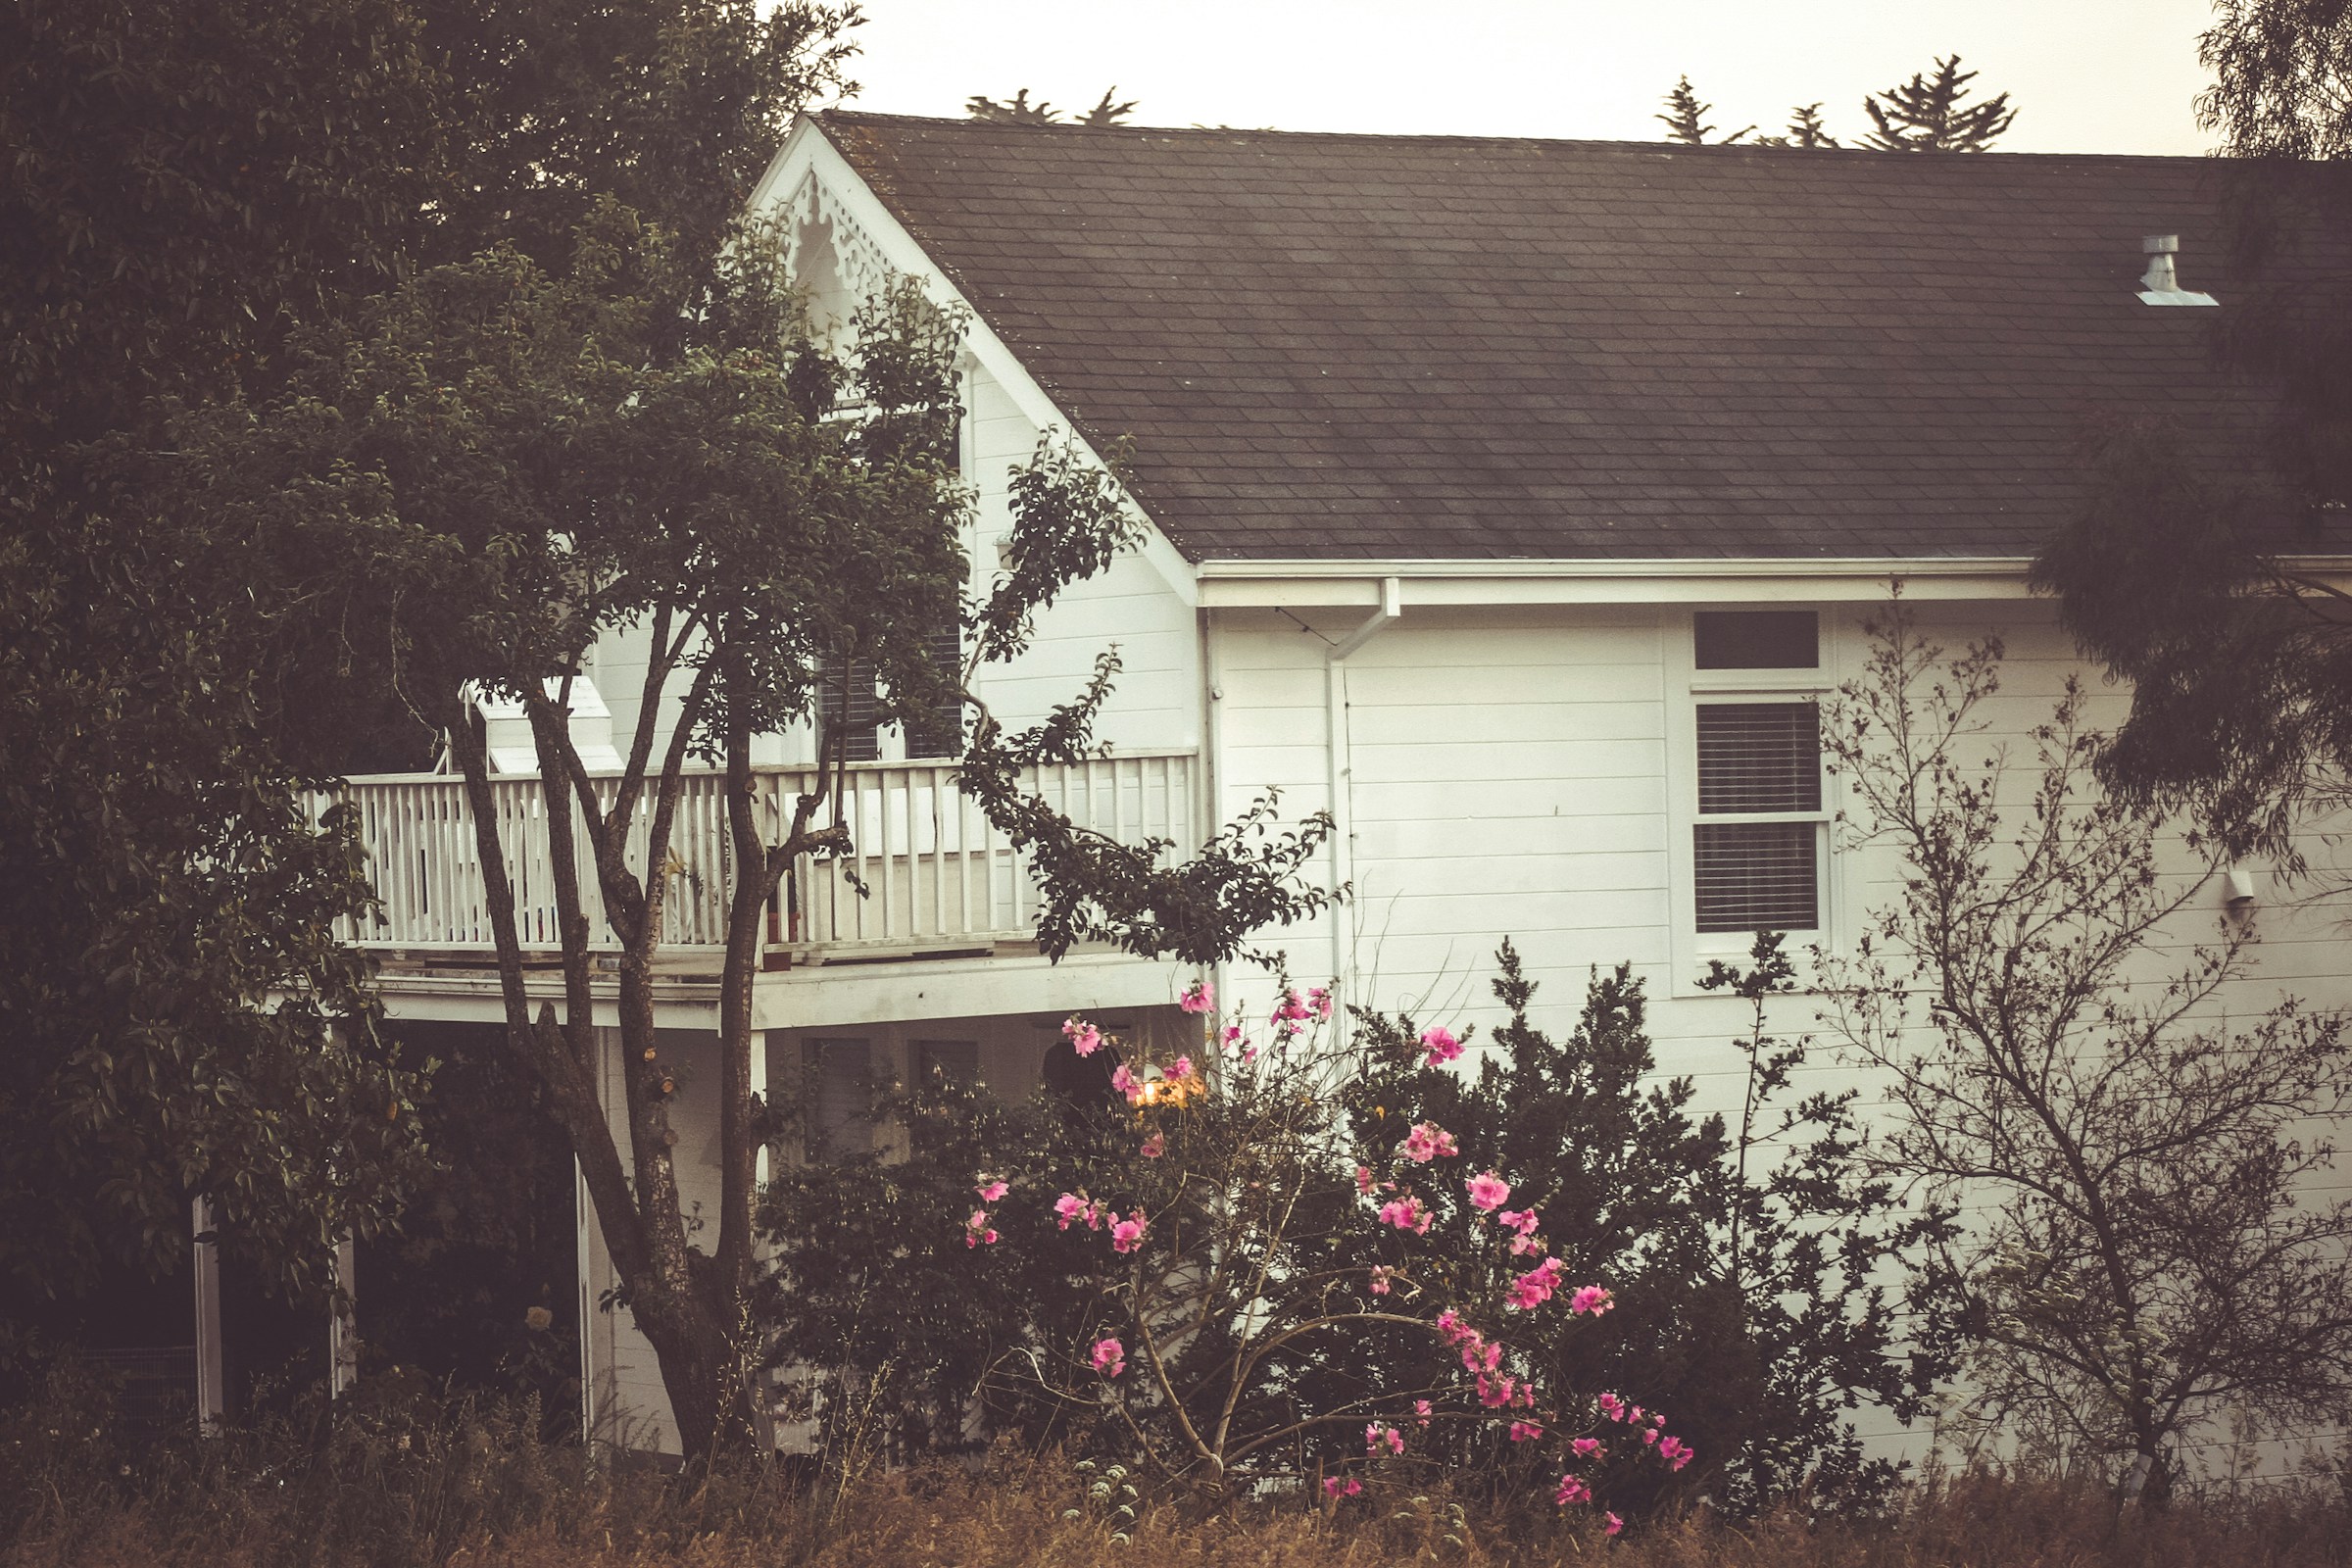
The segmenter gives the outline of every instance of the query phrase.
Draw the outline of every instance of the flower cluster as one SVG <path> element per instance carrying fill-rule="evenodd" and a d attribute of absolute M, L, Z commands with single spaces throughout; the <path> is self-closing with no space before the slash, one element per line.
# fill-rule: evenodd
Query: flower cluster
<path fill-rule="evenodd" d="M 1096 1026 L 1072 1015 L 1061 1026 L 1061 1033 L 1071 1044 L 1076 1054 L 1082 1057 L 1091 1055 L 1102 1045 L 1102 1037 Z"/>
<path fill-rule="evenodd" d="M 1426 1065 L 1432 1067 L 1442 1066 L 1454 1060 L 1462 1054 L 1463 1045 L 1451 1031 L 1441 1025 L 1434 1025 L 1422 1030 L 1419 1043 L 1427 1050 Z"/>
<path fill-rule="evenodd" d="M 1460 1152 L 1450 1133 L 1428 1122 L 1415 1123 L 1398 1149 L 1398 1152 L 1416 1163 L 1429 1163 L 1433 1158 L 1456 1156 Z"/>
<path fill-rule="evenodd" d="M 1511 1188 L 1491 1170 L 1466 1179 L 1464 1185 L 1472 1204 L 1483 1212 L 1493 1212 L 1509 1200 Z"/>
<path fill-rule="evenodd" d="M 1378 1217 L 1382 1222 L 1416 1235 L 1426 1235 L 1436 1217 L 1417 1196 L 1406 1189 L 1380 1207 Z"/>
<path fill-rule="evenodd" d="M 1393 1455 L 1402 1455 L 1406 1443 L 1401 1432 L 1394 1426 L 1373 1422 L 1365 1428 L 1367 1454 L 1377 1456 L 1384 1447 Z"/>
<path fill-rule="evenodd" d="M 1060 1194 L 1054 1205 L 1058 1229 L 1066 1231 L 1075 1223 L 1082 1223 L 1090 1230 L 1108 1228 L 1113 1251 L 1124 1254 L 1134 1251 L 1142 1245 L 1149 1233 L 1146 1212 L 1140 1207 L 1123 1217 L 1115 1207 L 1081 1192 Z"/>
<path fill-rule="evenodd" d="M 995 1244 L 999 1239 L 999 1233 L 993 1226 L 990 1210 L 984 1206 L 972 1211 L 965 1223 L 965 1245 L 969 1248 Z M 1007 1182 L 982 1172 L 974 1189 L 983 1205 L 997 1203 L 1009 1190 Z"/>

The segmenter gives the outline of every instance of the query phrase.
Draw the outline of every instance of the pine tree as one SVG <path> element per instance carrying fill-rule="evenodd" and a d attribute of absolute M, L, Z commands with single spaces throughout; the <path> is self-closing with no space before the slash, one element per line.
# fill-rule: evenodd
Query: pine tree
<path fill-rule="evenodd" d="M 1814 148 L 1838 148 L 1842 144 L 1828 132 L 1820 115 L 1821 103 L 1795 107 L 1786 135 L 1757 137 L 1755 144 L 1762 146 Z"/>
<path fill-rule="evenodd" d="M 1028 89 L 1023 87 L 1007 100 L 999 101 L 983 95 L 974 95 L 966 101 L 967 118 L 989 122 L 1041 125 L 1065 122 L 1063 115 L 1042 98 L 1033 104 L 1029 100 Z M 1116 102 L 1114 86 L 1107 89 L 1096 105 L 1076 117 L 1075 123 L 1091 126 L 1109 126 L 1123 122 L 1136 107 L 1134 101 Z"/>
<path fill-rule="evenodd" d="M 1059 122 L 1061 116 L 1046 101 L 1041 99 L 1034 104 L 1029 102 L 1029 90 L 1023 86 L 1008 100 L 999 101 L 983 95 L 974 95 L 966 101 L 967 118 L 991 122 L 1031 124 L 1048 124 Z"/>
<path fill-rule="evenodd" d="M 1136 106 L 1134 101 L 1114 102 L 1115 85 L 1108 88 L 1095 106 L 1078 117 L 1077 123 L 1092 126 L 1109 126 L 1123 122 L 1132 112 Z"/>
<path fill-rule="evenodd" d="M 1687 75 L 1683 75 L 1664 100 L 1670 112 L 1654 117 L 1667 125 L 1670 140 L 1691 146 L 1707 145 L 1710 133 L 1717 127 L 1703 122 L 1703 118 L 1715 107 L 1698 101 Z M 1753 125 L 1720 139 L 1720 144 L 1736 143 L 1754 129 Z"/>
<path fill-rule="evenodd" d="M 1908 81 L 1865 97 L 1863 107 L 1877 128 L 1865 144 L 1877 150 L 1911 152 L 1981 152 L 2007 130 L 2016 117 L 2005 92 L 1984 103 L 1962 108 L 1968 85 L 1979 73 L 1959 71 L 1959 55 L 1936 60 L 1934 79 L 1917 73 Z"/>

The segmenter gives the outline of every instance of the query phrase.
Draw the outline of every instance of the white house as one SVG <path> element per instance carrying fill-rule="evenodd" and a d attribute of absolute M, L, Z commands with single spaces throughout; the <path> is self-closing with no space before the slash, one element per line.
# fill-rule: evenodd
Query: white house
<path fill-rule="evenodd" d="M 1891 578 L 1954 639 L 1997 629 L 2011 650 L 1999 720 L 2021 731 L 2043 715 L 2075 655 L 2024 569 L 2081 494 L 2080 422 L 2109 413 L 2171 415 L 2190 440 L 2242 441 L 2267 415 L 2260 390 L 2217 369 L 2212 335 L 2234 304 L 2212 165 L 2197 160 L 2046 156 L 1915 157 L 1840 151 L 1016 125 L 833 113 L 801 122 L 754 199 L 783 223 L 817 309 L 841 314 L 894 271 L 970 309 L 965 469 L 981 500 L 970 547 L 976 582 L 994 566 L 1008 473 L 1050 430 L 1134 441 L 1132 493 L 1149 540 L 1053 611 L 1031 655 L 989 679 L 991 705 L 1015 719 L 1068 699 L 1102 647 L 1116 642 L 1126 668 L 1100 730 L 1107 755 L 1046 784 L 1077 816 L 1115 831 L 1194 837 L 1276 786 L 1287 817 L 1329 808 L 1340 826 L 1320 875 L 1356 894 L 1333 919 L 1285 937 L 1295 974 L 1336 977 L 1350 1000 L 1480 1022 L 1496 939 L 1516 941 L 1555 1021 L 1573 1015 L 1589 966 L 1630 959 L 1648 982 L 1663 1067 L 1729 1093 L 1731 1013 L 1691 984 L 1710 954 L 1740 951 L 1760 923 L 1850 944 L 1887 867 L 1832 844 L 1837 788 L 1814 774 L 1806 701 L 1849 675 Z M 773 1093 L 811 1095 L 821 1127 L 829 1085 L 934 1063 L 1023 1094 L 1067 1012 L 1158 1030 L 1187 975 L 1109 953 L 1039 959 L 1018 870 L 904 737 L 880 733 L 853 775 L 865 901 L 812 865 L 798 874 L 756 1001 Z M 359 779 L 390 924 L 375 933 L 394 1014 L 497 1027 L 501 1003 L 470 899 L 455 779 Z M 683 1059 L 713 1027 L 724 865 L 713 797 L 681 830 L 682 904 L 660 1006 Z M 666 1408 L 650 1354 L 622 1313 L 594 1310 L 611 1273 L 587 1226 L 579 1275 L 591 1402 L 662 1441 Z M 2352 1004 L 2338 912 L 2268 909 L 2259 987 Z M 628 647 L 614 644 L 589 669 L 622 733 L 635 719 Z M 2178 236 L 2177 276 L 2147 276 L 2151 235 Z M 784 789 L 807 746 L 782 735 L 766 754 Z"/>

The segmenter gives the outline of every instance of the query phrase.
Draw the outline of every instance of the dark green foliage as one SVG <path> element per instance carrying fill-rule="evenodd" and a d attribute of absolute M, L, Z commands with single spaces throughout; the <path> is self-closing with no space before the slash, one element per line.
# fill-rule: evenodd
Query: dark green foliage
<path fill-rule="evenodd" d="M 378 1377 L 395 1368 L 481 1396 L 530 1396 L 551 1439 L 579 1432 L 578 1246 L 571 1152 L 536 1083 L 483 1026 L 398 1021 L 387 1027 L 409 1053 L 436 1063 L 416 1113 L 439 1163 L 417 1185 L 395 1229 L 359 1249 L 359 1323 L 366 1375 Z"/>
<path fill-rule="evenodd" d="M 1668 112 L 1654 117 L 1668 127 L 1668 139 L 1691 146 L 1707 145 L 1716 127 L 1704 122 L 1704 116 L 1712 111 L 1713 105 L 1698 102 L 1687 75 L 1681 77 L 1665 98 Z M 1755 128 L 1751 126 L 1716 139 L 1718 144 L 1738 143 Z"/>
<path fill-rule="evenodd" d="M 1025 1365 L 1033 1356 L 1057 1366 L 1075 1359 L 1102 1322 L 1106 1254 L 1099 1233 L 1058 1231 L 1051 1205 L 1059 1192 L 1110 1190 L 1104 1176 L 1133 1143 L 1107 1100 L 1097 1114 L 1046 1097 L 1011 1104 L 986 1089 L 936 1080 L 877 1096 L 877 1120 L 904 1133 L 906 1153 L 802 1163 L 781 1170 L 763 1193 L 760 1221 L 774 1250 L 760 1303 L 789 1418 L 816 1420 L 819 1449 L 837 1453 L 864 1438 L 899 1458 L 978 1448 L 1008 1432 L 1032 1447 L 1090 1437 L 1097 1410 L 1059 1397 Z M 977 1194 L 983 1173 L 1007 1179 L 1013 1190 L 991 1209 L 997 1242 L 968 1245 L 961 1220 L 982 1205 Z"/>
<path fill-rule="evenodd" d="M 1977 73 L 1960 71 L 1958 54 L 1936 60 L 1933 77 L 1923 74 L 1863 99 L 1863 106 L 1875 128 L 1864 144 L 1876 150 L 1902 152 L 1982 152 L 2008 129 L 2016 117 L 2005 92 L 1979 104 L 1963 105 Z"/>
<path fill-rule="evenodd" d="M 2352 488 L 2352 296 L 2337 258 L 2352 200 L 2342 164 L 2312 169 L 2302 159 L 2343 159 L 2352 141 L 2352 9 L 2339 0 L 2226 0 L 2200 50 L 2218 79 L 2198 103 L 2201 123 L 2224 137 L 2243 277 L 2230 301 L 2225 362 L 2277 398 L 2268 442 L 2202 458 L 2172 429 L 2107 424 L 2087 447 L 2087 504 L 2036 562 L 2036 585 L 2061 597 L 2066 622 L 2085 651 L 2133 683 L 2133 709 L 2101 762 L 2102 781 L 2132 802 L 2191 808 L 2231 853 L 2263 852 L 2296 867 L 2295 823 L 2344 801 L 2352 753 L 2352 637 L 2335 588 L 2294 568 L 2295 553 L 2337 554 Z"/>
<path fill-rule="evenodd" d="M 510 245 L 516 256 L 567 254 L 574 229 L 616 193 L 713 250 L 797 105 L 838 79 L 848 12 L 737 0 L 655 0 L 618 6 L 191 0 L 167 6 L 27 2 L 0 17 L 0 331 L 11 345 L 0 391 L 0 750 L 10 760 L 0 843 L 0 1024 L 9 1045 L 0 1096 L 10 1290 L 73 1291 L 102 1251 L 164 1267 L 180 1242 L 188 1192 L 213 1187 L 236 1251 L 288 1278 L 315 1277 L 334 1231 L 372 1231 L 397 1207 L 416 1171 L 414 1089 L 374 1033 L 357 960 L 330 942 L 326 923 L 367 897 L 348 843 L 297 814 L 293 788 L 306 775 L 418 761 L 435 722 L 403 706 L 389 678 L 403 666 L 398 586 L 372 570 L 388 540 L 299 495 L 252 512 L 211 504 L 165 432 L 219 432 L 242 405 L 270 405 L 368 299 L 421 269 Z M 364 469 L 320 476 L 328 501 L 371 483 Z M 332 1047 L 318 1044 L 320 1016 L 345 1019 Z"/>
<path fill-rule="evenodd" d="M 1501 1281 L 1464 1278 L 1459 1260 L 1479 1255 L 1461 1178 L 1491 1168 L 1511 1181 L 1513 1208 L 1535 1206 L 1568 1284 L 1599 1283 L 1616 1294 L 1616 1309 L 1594 1320 L 1549 1310 L 1498 1326 L 1517 1343 L 1536 1346 L 1542 1384 L 1553 1398 L 1613 1389 L 1664 1410 L 1701 1457 L 1681 1481 L 1652 1478 L 1647 1495 L 1707 1489 L 1728 1506 L 1749 1511 L 1805 1490 L 1849 1504 L 1883 1495 L 1894 1473 L 1884 1461 L 1865 1461 L 1843 1415 L 1865 1399 L 1915 1416 L 1946 1368 L 1938 1346 L 1909 1346 L 1882 1275 L 1942 1231 L 1941 1214 L 1907 1214 L 1886 1186 L 1866 1174 L 1850 1091 L 1780 1103 L 1809 1048 L 1763 1033 L 1763 1002 L 1790 988 L 1778 937 L 1760 937 L 1749 969 L 1717 964 L 1709 983 L 1754 1004 L 1753 1029 L 1735 1043 L 1750 1069 L 1741 1123 L 1690 1113 L 1691 1082 L 1654 1079 L 1642 986 L 1626 967 L 1593 975 L 1576 1030 L 1557 1042 L 1528 1017 L 1534 991 L 1508 942 L 1499 949 L 1494 993 L 1511 1014 L 1475 1075 L 1428 1072 L 1411 1019 L 1361 1018 L 1378 1069 L 1346 1097 L 1359 1160 L 1378 1169 L 1416 1121 L 1453 1133 L 1460 1158 L 1432 1162 L 1426 1196 L 1440 1217 L 1424 1239 L 1383 1227 L 1369 1239 L 1383 1255 L 1455 1299 L 1492 1298 Z M 1430 1377 L 1426 1351 L 1401 1339 L 1394 1348 L 1401 1380 Z M 1508 1446 L 1487 1439 L 1486 1463 L 1508 1464 Z"/>

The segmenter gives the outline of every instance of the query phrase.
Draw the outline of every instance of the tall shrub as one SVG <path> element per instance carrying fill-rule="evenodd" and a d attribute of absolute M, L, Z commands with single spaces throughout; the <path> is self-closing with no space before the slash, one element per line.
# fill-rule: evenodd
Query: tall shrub
<path fill-rule="evenodd" d="M 1935 1336 L 1911 1336 L 1886 1281 L 1948 1227 L 1941 1210 L 1907 1211 L 1886 1183 L 1867 1172 L 1852 1092 L 1791 1094 L 1809 1043 L 1767 1034 L 1766 1003 L 1792 988 L 1780 937 L 1760 934 L 1745 967 L 1717 963 L 1703 983 L 1748 1003 L 1748 1028 L 1730 1045 L 1746 1071 L 1740 1119 L 1693 1113 L 1691 1080 L 1656 1078 L 1642 985 L 1625 965 L 1592 975 L 1577 1025 L 1563 1041 L 1537 1026 L 1529 1012 L 1536 991 L 1508 941 L 1499 948 L 1494 992 L 1510 1014 L 1474 1073 L 1429 1072 L 1430 1042 L 1450 1037 L 1397 1016 L 1361 1019 L 1368 1073 L 1343 1090 L 1349 1134 L 1365 1164 L 1429 1148 L 1440 1128 L 1459 1155 L 1430 1157 L 1431 1167 L 1512 1171 L 1516 1210 L 1536 1220 L 1570 1276 L 1607 1281 L 1618 1309 L 1591 1326 L 1536 1317 L 1522 1343 L 1542 1382 L 1550 1387 L 1638 1387 L 1669 1406 L 1704 1457 L 1685 1485 L 1705 1485 L 1723 1505 L 1748 1510 L 1804 1490 L 1846 1503 L 1880 1496 L 1896 1477 L 1888 1461 L 1866 1459 L 1847 1412 L 1871 1402 L 1906 1420 L 1920 1412 L 1948 1362 Z M 1428 1230 L 1406 1238 L 1404 1270 L 1417 1288 L 1475 1293 L 1493 1288 L 1500 1262 L 1478 1246 L 1486 1221 L 1452 1181 L 1427 1182 L 1436 1216 Z M 1384 1365 L 1410 1379 L 1418 1364 L 1401 1344 Z"/>

